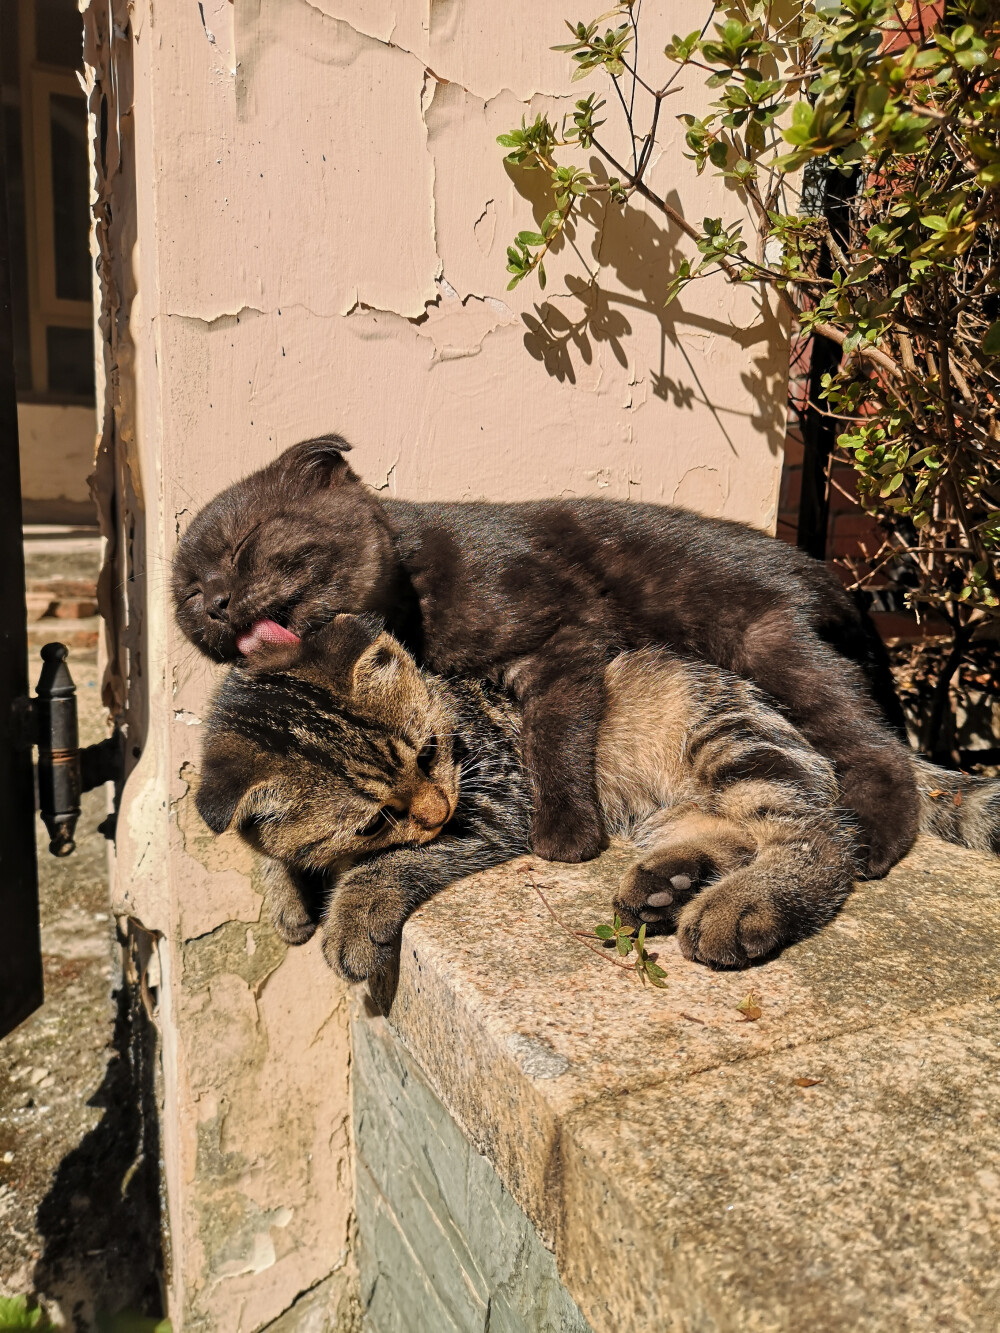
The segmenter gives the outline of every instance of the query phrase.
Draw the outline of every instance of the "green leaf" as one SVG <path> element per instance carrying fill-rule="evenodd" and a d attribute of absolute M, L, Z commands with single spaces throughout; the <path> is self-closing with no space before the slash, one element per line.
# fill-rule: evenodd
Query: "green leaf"
<path fill-rule="evenodd" d="M 613 928 L 605 923 L 601 923 L 595 927 L 595 935 L 602 940 L 607 940 L 613 938 L 615 933 Z"/>
<path fill-rule="evenodd" d="M 1000 356 L 1000 321 L 996 321 L 990 326 L 985 335 L 983 341 L 983 350 L 987 355 L 994 356 Z"/>
<path fill-rule="evenodd" d="M 0 1297 L 0 1333 L 20 1333 L 24 1330 L 35 1330 L 39 1333 L 46 1333 L 54 1327 L 41 1309 L 34 1305 L 30 1309 L 28 1298 L 22 1295 L 14 1297 Z"/>
<path fill-rule="evenodd" d="M 621 956 L 627 956 L 632 947 L 631 941 L 623 934 L 619 934 L 616 942 L 618 951 Z"/>
<path fill-rule="evenodd" d="M 527 231 L 521 231 L 516 238 L 516 243 L 523 246 L 537 246 L 544 245 L 546 240 L 545 236 L 537 232 Z"/>
<path fill-rule="evenodd" d="M 158 1320 L 154 1317 L 140 1315 L 129 1311 L 125 1311 L 112 1315 L 97 1313 L 95 1333 L 171 1333 L 171 1323 L 169 1319 Z"/>

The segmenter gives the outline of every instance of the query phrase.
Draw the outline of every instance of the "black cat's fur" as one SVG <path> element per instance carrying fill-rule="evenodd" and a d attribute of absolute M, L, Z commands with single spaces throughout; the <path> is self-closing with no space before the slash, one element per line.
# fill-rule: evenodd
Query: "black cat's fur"
<path fill-rule="evenodd" d="M 533 848 L 552 860 L 581 860 L 597 854 L 600 838 L 594 771 L 597 726 L 603 710 L 603 668 L 616 651 L 660 644 L 754 680 L 836 767 L 843 801 L 857 818 L 865 873 L 880 877 L 907 852 L 917 832 L 919 804 L 910 756 L 876 704 L 872 692 L 885 691 L 886 667 L 870 625 L 825 565 L 748 527 L 664 506 L 584 499 L 507 504 L 382 501 L 348 468 L 343 439 L 331 436 L 294 446 L 267 467 L 224 490 L 197 515 L 180 543 L 173 568 L 178 623 L 194 644 L 218 660 L 236 660 L 240 635 L 270 619 L 301 637 L 329 622 L 336 613 L 374 611 L 433 672 L 489 676 L 510 686 L 522 706 L 524 756 L 534 786 Z"/>

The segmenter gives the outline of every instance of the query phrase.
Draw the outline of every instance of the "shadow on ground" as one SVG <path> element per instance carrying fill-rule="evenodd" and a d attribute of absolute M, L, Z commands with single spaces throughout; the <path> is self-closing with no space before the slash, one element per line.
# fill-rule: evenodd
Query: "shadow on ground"
<path fill-rule="evenodd" d="M 72 1328 L 92 1328 L 96 1311 L 115 1313 L 125 1308 L 150 1316 L 161 1316 L 160 1254 L 159 1144 L 155 1100 L 156 1035 L 135 988 L 122 982 L 114 993 L 115 1019 L 110 1054 L 103 1081 L 87 1104 L 104 1110 L 100 1121 L 58 1165 L 52 1184 L 37 1210 L 37 1228 L 45 1247 L 34 1271 L 34 1288 L 58 1306 Z"/>

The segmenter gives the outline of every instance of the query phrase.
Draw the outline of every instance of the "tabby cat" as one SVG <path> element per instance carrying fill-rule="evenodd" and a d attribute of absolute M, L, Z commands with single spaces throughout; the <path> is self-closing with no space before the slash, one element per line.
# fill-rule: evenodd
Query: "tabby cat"
<path fill-rule="evenodd" d="M 253 659 L 273 640 L 293 641 L 325 625 L 335 613 L 377 611 L 423 666 L 440 674 L 491 677 L 511 687 L 521 705 L 521 743 L 532 791 L 531 847 L 544 857 L 575 862 L 597 854 L 601 836 L 595 738 L 604 709 L 605 667 L 619 651 L 659 645 L 723 668 L 760 685 L 815 748 L 835 764 L 843 803 L 857 822 L 859 869 L 868 876 L 882 875 L 908 850 L 918 827 L 919 804 L 907 749 L 878 713 L 872 690 L 886 713 L 893 701 L 886 658 L 873 629 L 825 565 L 753 529 L 664 506 L 589 499 L 508 504 L 423 504 L 383 499 L 362 484 L 346 463 L 344 441 L 333 436 L 296 445 L 267 467 L 220 493 L 193 519 L 179 546 L 173 567 L 177 622 L 195 645 L 217 660 Z"/>
<path fill-rule="evenodd" d="M 443 679 L 418 669 L 412 657 L 371 618 L 341 615 L 301 644 L 272 645 L 251 669 L 233 668 L 221 685 L 208 717 L 197 806 L 217 834 L 232 826 L 265 857 L 271 913 L 279 933 L 292 944 L 306 940 L 322 914 L 325 957 L 347 979 L 359 980 L 384 967 L 408 914 L 448 883 L 528 851 L 531 799 L 522 760 L 520 715 L 515 705 L 483 682 Z M 629 838 L 641 855 L 616 892 L 615 909 L 634 927 L 645 921 L 651 934 L 676 929 L 684 956 L 709 964 L 741 967 L 831 919 L 849 892 L 856 872 L 856 830 L 841 808 L 834 768 L 746 680 L 655 648 L 616 656 L 605 671 L 606 706 L 598 738 L 596 773 L 604 833 Z M 951 840 L 998 848 L 1000 785 L 965 780 L 968 799 L 947 813 L 929 795 L 942 773 L 918 762 L 927 824 Z"/>

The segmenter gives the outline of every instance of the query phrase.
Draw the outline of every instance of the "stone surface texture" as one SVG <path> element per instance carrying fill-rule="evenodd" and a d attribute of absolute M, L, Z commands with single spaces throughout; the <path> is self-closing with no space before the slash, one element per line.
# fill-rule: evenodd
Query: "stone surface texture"
<path fill-rule="evenodd" d="M 368 1333 L 590 1333 L 590 1327 L 560 1281 L 554 1258 L 487 1160 L 476 1152 L 382 1018 L 367 1016 L 360 1006 L 353 1013 L 353 1094 L 361 1296 Z"/>
<path fill-rule="evenodd" d="M 554 1251 L 561 1277 L 596 1333 L 759 1333 L 852 1330 L 917 1333 L 931 1329 L 995 1333 L 1000 1316 L 1000 862 L 924 838 L 883 882 L 859 885 L 839 918 L 818 935 L 745 972 L 713 972 L 682 959 L 672 939 L 652 943 L 667 974 L 665 991 L 652 990 L 572 935 L 608 918 L 611 889 L 631 854 L 616 846 L 587 866 L 555 866 L 528 859 L 453 887 L 420 910 L 405 928 L 390 1022 L 434 1090 Z M 737 1007 L 753 989 L 761 1016 L 750 1022 Z"/>

